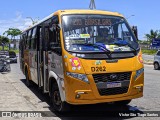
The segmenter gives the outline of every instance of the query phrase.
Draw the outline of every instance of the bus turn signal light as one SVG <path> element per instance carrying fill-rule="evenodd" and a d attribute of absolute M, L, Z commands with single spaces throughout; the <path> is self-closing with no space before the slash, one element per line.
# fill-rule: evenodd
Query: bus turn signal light
<path fill-rule="evenodd" d="M 138 56 L 138 60 L 140 63 L 144 63 L 143 62 L 142 54 L 139 54 Z"/>

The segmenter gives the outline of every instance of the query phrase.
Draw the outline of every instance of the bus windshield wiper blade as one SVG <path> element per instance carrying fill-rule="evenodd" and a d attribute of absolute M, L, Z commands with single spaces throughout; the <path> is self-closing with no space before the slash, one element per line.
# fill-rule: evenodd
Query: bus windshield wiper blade
<path fill-rule="evenodd" d="M 94 44 L 89 44 L 87 45 L 91 45 L 100 49 L 100 50 L 104 50 L 102 51 L 109 57 L 107 58 L 111 58 L 111 51 L 103 46 L 102 45 Z"/>
<path fill-rule="evenodd" d="M 111 53 L 111 51 L 103 46 L 102 45 L 94 44 L 89 44 L 87 45 L 91 45 L 96 47 L 104 51 L 105 52 L 109 53 L 110 55 Z M 101 48 L 102 48 L 103 49 L 101 49 Z"/>
<path fill-rule="evenodd" d="M 111 54 L 111 51 L 104 47 L 104 46 L 96 44 L 93 44 L 93 45 L 98 47 L 99 48 L 103 48 L 103 52 L 104 51 L 108 53 Z"/>

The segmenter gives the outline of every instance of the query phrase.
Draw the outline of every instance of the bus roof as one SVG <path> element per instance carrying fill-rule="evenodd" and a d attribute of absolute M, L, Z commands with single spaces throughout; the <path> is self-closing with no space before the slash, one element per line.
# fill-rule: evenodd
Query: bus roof
<path fill-rule="evenodd" d="M 83 9 L 77 9 L 79 10 L 74 9 L 72 10 L 59 10 L 56 12 L 54 13 L 57 14 L 62 14 L 60 15 L 69 14 L 99 14 L 110 15 L 124 17 L 122 15 L 117 12 L 113 12 L 101 10 L 95 10 L 97 9 L 93 10 L 91 10 L 85 9 L 87 10 Z"/>
<path fill-rule="evenodd" d="M 31 26 L 25 30 L 22 32 L 24 32 L 42 23 L 50 18 L 55 15 L 59 15 L 62 16 L 60 15 L 74 14 L 96 14 L 107 15 L 116 16 L 123 17 L 123 15 L 117 12 L 113 12 L 101 10 L 93 10 L 85 9 L 87 10 L 83 9 L 73 9 L 71 10 L 59 10 L 54 13 L 51 14 L 45 18 L 41 20 L 37 23 L 35 25 Z"/>

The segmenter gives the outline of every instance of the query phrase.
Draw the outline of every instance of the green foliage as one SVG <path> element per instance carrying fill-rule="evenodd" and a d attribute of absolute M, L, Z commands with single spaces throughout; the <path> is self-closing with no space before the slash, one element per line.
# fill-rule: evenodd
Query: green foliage
<path fill-rule="evenodd" d="M 152 39 L 159 38 L 160 38 L 160 31 L 159 30 L 153 31 L 155 30 L 151 29 L 149 34 L 145 34 L 145 36 L 149 42 L 150 44 L 152 41 Z"/>
<path fill-rule="evenodd" d="M 152 50 L 142 49 L 142 53 L 145 54 L 152 55 L 156 54 L 157 50 Z"/>
<path fill-rule="evenodd" d="M 19 50 L 9 50 L 15 52 L 17 55 L 19 52 Z"/>
<path fill-rule="evenodd" d="M 3 35 L 7 34 L 7 36 L 11 36 L 11 39 L 14 38 L 22 33 L 22 31 L 16 28 L 9 28 L 8 30 L 3 33 Z"/>
<path fill-rule="evenodd" d="M 9 38 L 8 37 L 0 36 L 0 44 L 8 44 L 9 42 Z"/>
<path fill-rule="evenodd" d="M 11 41 L 14 39 L 12 38 L 16 39 L 14 38 L 22 33 L 22 31 L 16 28 L 10 28 L 2 34 L 5 35 L 6 33 L 7 36 L 11 36 Z M 9 48 L 10 50 L 10 46 L 9 44 Z"/>
<path fill-rule="evenodd" d="M 7 51 L 14 51 L 15 53 L 19 53 L 19 50 L 9 50 L 9 48 L 5 46 L 4 46 L 4 50 Z M 0 47 L 0 51 L 3 50 L 3 47 L 1 45 Z"/>
<path fill-rule="evenodd" d="M 3 46 L 0 46 L 0 51 L 3 50 L 6 50 L 7 52 L 8 48 L 9 47 L 4 46 L 4 49 L 3 48 Z"/>

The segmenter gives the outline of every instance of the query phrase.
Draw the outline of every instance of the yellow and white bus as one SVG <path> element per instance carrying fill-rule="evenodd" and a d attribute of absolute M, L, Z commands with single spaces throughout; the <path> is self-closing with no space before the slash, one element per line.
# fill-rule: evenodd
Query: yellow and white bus
<path fill-rule="evenodd" d="M 144 69 L 141 51 L 135 35 L 125 19 L 121 14 L 114 12 L 95 10 L 59 10 L 38 23 L 29 28 L 22 33 L 20 44 L 20 65 L 22 70 L 26 77 L 26 83 L 29 87 L 31 80 L 37 84 L 41 89 L 42 87 L 44 93 L 49 93 L 54 109 L 58 111 L 63 111 L 67 109 L 70 104 L 74 105 L 91 104 L 112 102 L 124 104 L 128 104 L 133 99 L 138 98 L 143 96 L 144 76 Z"/>

